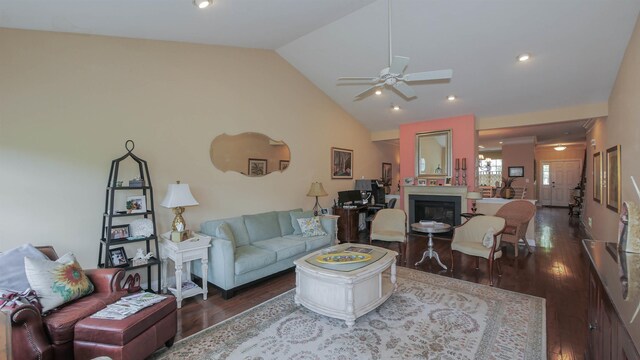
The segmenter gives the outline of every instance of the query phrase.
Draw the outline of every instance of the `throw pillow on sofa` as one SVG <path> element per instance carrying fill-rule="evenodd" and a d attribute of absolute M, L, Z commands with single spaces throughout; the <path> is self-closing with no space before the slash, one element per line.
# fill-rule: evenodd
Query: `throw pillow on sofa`
<path fill-rule="evenodd" d="M 328 235 L 323 231 L 320 221 L 319 217 L 315 216 L 310 218 L 304 218 L 296 219 L 301 229 L 303 237 L 308 237 Z"/>
<path fill-rule="evenodd" d="M 66 303 L 94 292 L 94 286 L 84 272 L 76 260 L 72 253 L 67 253 L 55 261 L 44 259 L 36 259 L 28 257 L 24 258 L 24 268 L 31 288 L 36 291 L 44 313 Z"/>
<path fill-rule="evenodd" d="M 228 240 L 232 243 L 235 249 L 236 245 L 235 237 L 228 223 L 224 222 L 222 222 L 216 229 L 216 237 L 223 239 Z"/>
<path fill-rule="evenodd" d="M 28 256 L 29 257 L 39 259 L 47 259 L 46 255 L 45 255 L 29 243 L 15 248 L 14 248 L 0 254 L 0 289 L 11 290 L 17 292 L 22 292 L 30 287 L 25 271 L 24 264 L 24 258 Z"/>
<path fill-rule="evenodd" d="M 303 218 L 310 218 L 314 216 L 313 211 L 292 211 L 291 213 L 290 211 L 291 222 L 294 229 L 293 235 L 302 235 L 302 231 L 299 224 L 297 220 Z"/>

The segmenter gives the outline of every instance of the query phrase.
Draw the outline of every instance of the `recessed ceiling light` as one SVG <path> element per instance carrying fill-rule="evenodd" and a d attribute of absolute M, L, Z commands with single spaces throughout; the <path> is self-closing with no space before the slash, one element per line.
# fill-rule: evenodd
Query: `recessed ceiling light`
<path fill-rule="evenodd" d="M 518 56 L 517 59 L 520 62 L 524 62 L 530 60 L 531 56 L 531 55 L 527 53 L 523 53 Z"/>
<path fill-rule="evenodd" d="M 449 95 L 447 98 L 448 101 L 452 101 L 456 100 L 456 96 L 454 95 Z"/>
<path fill-rule="evenodd" d="M 392 109 L 395 111 L 399 111 L 400 109 L 401 108 L 397 105 L 392 105 Z"/>
<path fill-rule="evenodd" d="M 484 146 L 480 145 L 478 145 L 478 148 L 482 149 L 486 148 Z"/>
<path fill-rule="evenodd" d="M 213 4 L 213 0 L 193 0 L 193 4 L 197 7 L 201 9 L 203 9 Z"/>
<path fill-rule="evenodd" d="M 379 89 L 375 91 L 375 95 L 381 95 L 382 93 L 383 92 Z"/>
<path fill-rule="evenodd" d="M 503 144 L 503 141 L 499 141 L 499 144 Z"/>
<path fill-rule="evenodd" d="M 554 150 L 558 151 L 562 151 L 566 149 L 567 147 L 563 145 L 556 145 L 558 146 L 554 147 Z"/>

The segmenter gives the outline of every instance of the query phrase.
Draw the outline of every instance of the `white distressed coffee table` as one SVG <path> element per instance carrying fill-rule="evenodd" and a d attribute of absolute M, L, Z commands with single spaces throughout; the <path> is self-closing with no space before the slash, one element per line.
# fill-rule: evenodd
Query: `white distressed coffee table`
<path fill-rule="evenodd" d="M 354 243 L 334 246 L 328 249 L 321 250 L 294 261 L 296 265 L 296 287 L 295 302 L 317 313 L 346 321 L 347 326 L 353 326 L 357 318 L 375 309 L 387 300 L 396 289 L 396 260 L 397 252 L 378 247 Z M 343 252 L 348 249 L 362 253 L 367 253 L 372 256 L 371 260 L 365 262 L 346 264 L 327 264 L 318 262 L 315 257 L 330 252 Z"/>

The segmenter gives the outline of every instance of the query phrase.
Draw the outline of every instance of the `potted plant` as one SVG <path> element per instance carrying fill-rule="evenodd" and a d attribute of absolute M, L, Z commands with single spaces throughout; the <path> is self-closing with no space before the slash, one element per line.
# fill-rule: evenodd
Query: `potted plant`
<path fill-rule="evenodd" d="M 512 177 L 504 178 L 503 176 L 502 180 L 503 186 L 500 190 L 500 197 L 507 199 L 511 199 L 514 198 L 515 194 L 515 190 L 511 186 L 513 182 L 516 178 Z"/>

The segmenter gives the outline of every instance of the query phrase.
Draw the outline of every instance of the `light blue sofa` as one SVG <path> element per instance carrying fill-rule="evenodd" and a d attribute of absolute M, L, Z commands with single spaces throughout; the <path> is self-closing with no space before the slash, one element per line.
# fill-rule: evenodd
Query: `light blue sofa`
<path fill-rule="evenodd" d="M 321 224 L 327 235 L 310 237 L 303 237 L 296 219 L 314 216 L 312 212 L 303 212 L 299 209 L 288 211 L 276 211 L 252 215 L 246 215 L 225 219 L 207 221 L 201 224 L 200 232 L 212 237 L 209 259 L 208 276 L 208 281 L 220 288 L 224 299 L 230 298 L 238 288 L 268 276 L 288 269 L 294 266 L 293 261 L 309 253 L 331 245 L 335 237 L 336 222 L 335 218 L 320 217 Z M 195 266 L 192 273 L 201 277 L 202 273 L 200 266 Z M 222 232 L 220 226 L 224 222 L 227 230 L 231 230 L 232 235 Z"/>

